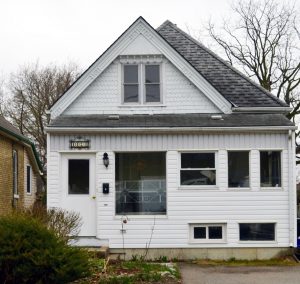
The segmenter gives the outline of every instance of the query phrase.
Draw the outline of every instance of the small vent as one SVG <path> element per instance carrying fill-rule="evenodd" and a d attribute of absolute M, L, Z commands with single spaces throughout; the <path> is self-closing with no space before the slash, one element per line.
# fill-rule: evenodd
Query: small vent
<path fill-rule="evenodd" d="M 108 118 L 110 120 L 119 120 L 119 115 L 109 115 Z"/>
<path fill-rule="evenodd" d="M 222 115 L 212 115 L 211 118 L 213 120 L 223 120 L 223 119 Z"/>

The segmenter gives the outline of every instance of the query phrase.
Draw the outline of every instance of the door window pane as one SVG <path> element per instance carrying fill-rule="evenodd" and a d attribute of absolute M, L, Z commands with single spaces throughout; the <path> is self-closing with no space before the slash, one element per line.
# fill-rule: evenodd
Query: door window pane
<path fill-rule="evenodd" d="M 240 240 L 243 241 L 274 241 L 275 239 L 275 224 L 273 223 L 241 223 L 243 224 L 239 224 L 240 234 Z"/>
<path fill-rule="evenodd" d="M 164 152 L 151 152 L 147 153 L 116 153 L 116 214 L 166 214 L 166 161 Z"/>
<path fill-rule="evenodd" d="M 280 187 L 281 185 L 281 152 L 279 151 L 261 151 L 260 154 L 260 165 L 261 183 L 261 187 Z"/>
<path fill-rule="evenodd" d="M 228 186 L 231 187 L 249 187 L 249 152 L 247 151 L 241 151 L 237 152 L 235 151 L 233 152 L 228 152 Z"/>
<path fill-rule="evenodd" d="M 69 194 L 89 194 L 89 160 L 87 159 L 70 159 L 68 162 L 68 167 L 69 171 L 68 176 Z"/>

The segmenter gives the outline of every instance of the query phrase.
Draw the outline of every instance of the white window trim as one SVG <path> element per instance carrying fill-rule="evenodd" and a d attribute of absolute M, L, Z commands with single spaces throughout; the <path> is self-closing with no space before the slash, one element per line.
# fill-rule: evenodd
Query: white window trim
<path fill-rule="evenodd" d="M 25 190 L 27 195 L 32 195 L 32 169 L 31 165 L 27 164 L 26 167 L 26 183 Z M 28 166 L 30 169 L 30 190 L 28 193 L 27 188 L 27 170 Z"/>
<path fill-rule="evenodd" d="M 120 79 L 121 85 L 121 105 L 119 106 L 135 107 L 164 106 L 164 95 L 163 78 L 164 62 L 162 57 L 149 56 L 142 56 L 139 58 L 130 57 L 125 59 L 120 58 L 121 72 L 121 81 Z M 160 88 L 160 102 L 146 102 L 146 85 L 144 81 L 145 75 L 145 65 L 159 65 L 160 80 L 159 84 Z M 124 102 L 124 65 L 138 65 L 138 92 L 139 90 L 138 98 L 138 102 Z"/>
<path fill-rule="evenodd" d="M 227 224 L 225 223 L 190 223 L 189 226 L 189 242 L 192 243 L 226 243 L 227 241 Z M 222 227 L 222 239 L 209 239 L 208 231 L 208 227 L 212 227 L 210 226 L 218 226 Z M 194 238 L 194 228 L 197 227 L 205 227 L 206 229 L 206 239 L 198 239 Z"/>
<path fill-rule="evenodd" d="M 14 149 L 13 152 L 12 156 L 13 164 L 13 190 L 14 198 L 18 199 L 19 197 L 18 178 L 19 174 L 18 171 L 18 151 Z M 15 167 L 15 162 L 14 157 L 16 157 L 16 170 Z"/>
<path fill-rule="evenodd" d="M 227 186 L 228 190 L 232 191 L 237 190 L 243 191 L 247 191 L 251 190 L 252 172 L 252 167 L 251 163 L 252 155 L 252 151 L 249 149 L 245 149 L 237 150 L 239 149 L 234 150 L 228 149 L 230 150 L 227 150 Z M 229 152 L 248 152 L 249 156 L 248 154 L 249 173 L 249 186 L 247 187 L 230 187 L 229 184 L 229 166 L 228 168 L 229 160 Z"/>
<path fill-rule="evenodd" d="M 216 150 L 193 150 L 191 151 L 180 151 L 178 154 L 178 170 L 179 168 L 178 175 L 178 189 L 187 190 L 185 189 L 192 190 L 217 190 L 219 189 L 218 184 L 218 151 Z M 200 153 L 214 153 L 215 159 L 215 168 L 192 168 L 190 169 L 192 170 L 215 170 L 216 172 L 216 184 L 214 185 L 181 185 L 181 169 L 182 171 L 181 164 L 181 154 L 185 154 L 186 153 L 192 153 L 196 154 Z M 183 169 L 189 169 L 191 168 L 185 168 Z"/>
<path fill-rule="evenodd" d="M 238 242 L 242 244 L 246 244 L 244 243 L 251 244 L 272 244 L 277 243 L 277 222 L 272 220 L 272 221 L 263 220 L 257 221 L 249 221 L 245 220 L 247 221 L 239 221 L 237 231 L 238 229 Z M 264 241 L 264 240 L 257 241 L 253 240 L 240 240 L 240 224 L 267 224 L 265 223 L 270 223 L 274 224 L 274 240 L 268 240 Z"/>
<path fill-rule="evenodd" d="M 258 170 L 259 176 L 259 189 L 262 191 L 284 190 L 283 183 L 283 149 L 259 149 L 259 172 Z M 281 186 L 276 187 L 273 186 L 269 186 L 265 187 L 261 186 L 261 171 L 260 154 L 262 152 L 280 152 L 280 166 L 281 182 Z"/>

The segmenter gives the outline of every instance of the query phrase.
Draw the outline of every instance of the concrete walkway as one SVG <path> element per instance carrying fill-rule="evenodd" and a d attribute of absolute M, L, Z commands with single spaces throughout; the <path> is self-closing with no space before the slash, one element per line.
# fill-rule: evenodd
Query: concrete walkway
<path fill-rule="evenodd" d="M 229 267 L 221 266 L 211 267 L 205 266 L 205 267 L 195 264 L 181 263 L 179 266 L 181 272 L 183 284 L 300 284 L 300 266 L 282 266 L 260 267 Z"/>

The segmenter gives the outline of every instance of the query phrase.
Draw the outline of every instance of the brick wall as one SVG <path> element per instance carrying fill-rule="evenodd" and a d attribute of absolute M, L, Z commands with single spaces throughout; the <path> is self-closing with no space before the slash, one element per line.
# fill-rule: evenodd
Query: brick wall
<path fill-rule="evenodd" d="M 0 135 L 0 214 L 3 214 L 11 212 L 13 207 L 13 199 L 15 204 L 16 208 L 21 208 L 24 204 L 24 147 L 10 139 Z M 19 198 L 13 198 L 13 161 L 12 156 L 13 150 L 16 150 L 18 154 L 18 188 Z"/>

